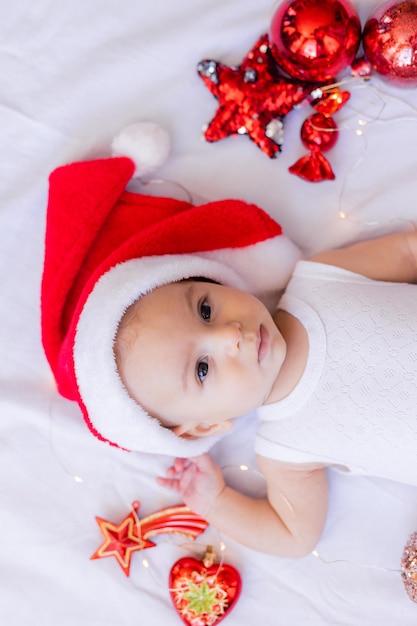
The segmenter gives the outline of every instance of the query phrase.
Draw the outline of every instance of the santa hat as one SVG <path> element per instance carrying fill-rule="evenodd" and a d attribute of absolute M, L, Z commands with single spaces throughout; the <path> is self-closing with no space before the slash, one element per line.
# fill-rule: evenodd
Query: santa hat
<path fill-rule="evenodd" d="M 283 288 L 300 253 L 297 247 L 282 234 L 281 227 L 260 208 L 239 200 L 223 200 L 196 206 L 176 199 L 132 193 L 125 189 L 132 176 L 150 172 L 165 160 L 169 149 L 169 138 L 161 128 L 152 123 L 141 123 L 125 129 L 113 144 L 114 153 L 125 155 L 70 164 L 56 169 L 51 175 L 45 241 L 45 254 L 41 300 L 43 345 L 60 393 L 78 403 L 90 430 L 101 439 L 124 449 L 189 457 L 207 450 L 216 439 L 211 437 L 192 440 L 179 438 L 171 431 L 163 427 L 129 396 L 118 374 L 114 353 L 114 342 L 119 323 L 128 307 L 140 297 L 158 286 L 193 277 L 205 277 L 227 285 L 246 290 L 272 303 L 270 296 Z"/>

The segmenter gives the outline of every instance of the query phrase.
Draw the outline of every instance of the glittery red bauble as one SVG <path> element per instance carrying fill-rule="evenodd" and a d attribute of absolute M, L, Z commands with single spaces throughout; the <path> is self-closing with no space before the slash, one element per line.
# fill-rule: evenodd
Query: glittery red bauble
<path fill-rule="evenodd" d="M 269 35 L 272 53 L 277 63 L 288 75 L 301 80 L 323 82 L 333 77 L 352 62 L 358 49 L 361 33 L 360 20 L 355 10 L 348 0 L 286 0 L 277 9 L 272 20 Z"/>
<path fill-rule="evenodd" d="M 170 594 L 175 607 L 180 617 L 187 626 L 214 626 L 224 619 L 238 599 L 241 589 L 241 579 L 237 570 L 232 566 L 228 564 L 213 563 L 191 557 L 185 557 L 176 562 L 171 569 L 169 580 Z"/>
<path fill-rule="evenodd" d="M 401 575 L 407 593 L 412 601 L 417 602 L 417 533 L 413 532 L 410 536 L 404 548 L 401 564 Z"/>
<path fill-rule="evenodd" d="M 417 82 L 417 1 L 406 0 L 401 2 L 387 2 L 377 8 L 365 24 L 363 36 L 363 45 L 365 54 L 375 70 L 389 81 L 402 86 L 415 86 Z"/>

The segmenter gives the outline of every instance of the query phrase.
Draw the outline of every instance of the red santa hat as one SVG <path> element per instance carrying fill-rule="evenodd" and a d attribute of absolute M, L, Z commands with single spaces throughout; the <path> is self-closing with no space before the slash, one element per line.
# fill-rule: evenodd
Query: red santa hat
<path fill-rule="evenodd" d="M 179 438 L 171 431 L 163 427 L 129 396 L 118 374 L 114 352 L 114 342 L 119 323 L 128 307 L 139 298 L 156 287 L 183 279 L 202 276 L 224 284 L 249 291 L 269 304 L 275 302 L 279 292 L 285 285 L 295 263 L 301 255 L 297 247 L 282 234 L 281 227 L 260 208 L 240 200 L 223 200 L 196 206 L 184 201 L 128 192 L 125 187 L 133 176 L 147 174 L 164 161 L 169 151 L 169 138 L 164 130 L 152 123 L 142 123 L 126 128 L 113 144 L 113 152 L 124 156 L 74 163 L 56 169 L 50 177 L 41 301 L 43 346 L 60 393 L 79 404 L 88 427 L 98 438 L 125 449 L 189 457 L 207 450 L 216 439 L 211 437 L 192 440 Z"/>

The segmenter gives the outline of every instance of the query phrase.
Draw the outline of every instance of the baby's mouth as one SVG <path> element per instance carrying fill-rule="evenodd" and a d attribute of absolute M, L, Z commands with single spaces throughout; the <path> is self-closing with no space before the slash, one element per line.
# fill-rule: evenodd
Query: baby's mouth
<path fill-rule="evenodd" d="M 265 357 L 269 349 L 270 345 L 270 337 L 269 333 L 265 327 L 261 325 L 259 330 L 258 343 L 258 360 L 259 364 Z"/>

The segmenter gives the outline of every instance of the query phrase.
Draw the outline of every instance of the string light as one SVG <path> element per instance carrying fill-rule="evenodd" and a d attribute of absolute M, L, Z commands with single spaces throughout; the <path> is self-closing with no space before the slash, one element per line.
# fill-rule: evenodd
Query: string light
<path fill-rule="evenodd" d="M 127 188 L 132 192 L 140 191 L 143 186 L 148 186 L 155 185 L 160 186 L 167 185 L 171 185 L 176 188 L 176 194 L 171 194 L 173 193 L 167 191 L 166 195 L 170 197 L 172 196 L 182 200 L 183 199 L 190 204 L 194 204 L 194 199 L 192 194 L 185 186 L 178 182 L 168 179 L 154 178 L 147 180 L 135 179 L 134 177 L 129 183 Z M 160 195 L 160 192 L 157 194 Z"/>
<path fill-rule="evenodd" d="M 363 568 L 371 569 L 384 572 L 401 573 L 401 569 L 397 568 L 388 568 L 379 566 L 372 564 L 368 564 L 356 562 L 350 560 L 342 559 L 328 560 L 323 558 L 317 550 L 313 550 L 311 554 L 327 565 L 336 564 L 341 563 Z"/>
<path fill-rule="evenodd" d="M 345 176 L 340 190 L 338 202 L 338 215 L 340 219 L 360 226 L 371 227 L 387 226 L 390 224 L 396 224 L 400 223 L 409 229 L 416 229 L 416 224 L 410 219 L 400 218 L 380 220 L 363 220 L 351 217 L 347 211 L 342 208 L 343 198 L 346 194 L 346 188 L 348 181 L 352 179 L 352 174 L 362 163 L 368 151 L 368 142 L 364 132 L 369 125 L 384 124 L 394 124 L 406 122 L 417 122 L 417 109 L 413 105 L 387 93 L 369 83 L 369 79 L 363 80 L 359 80 L 355 77 L 351 80 L 353 89 L 363 89 L 364 87 L 377 98 L 380 104 L 377 112 L 367 120 L 363 118 L 364 113 L 355 109 L 349 100 L 348 107 L 359 117 L 354 120 L 358 127 L 353 127 L 353 122 L 349 123 L 345 122 L 337 129 L 341 131 L 353 131 L 355 135 L 363 141 L 361 153 Z M 400 117 L 390 118 L 382 117 L 387 105 L 390 100 L 400 104 L 406 107 L 413 112 L 413 115 L 404 115 Z M 348 82 L 350 82 L 348 80 L 333 84 L 337 87 Z"/>
<path fill-rule="evenodd" d="M 164 537 L 164 541 L 158 544 L 159 552 L 163 546 L 172 546 L 173 544 L 177 547 L 200 558 L 201 558 L 207 548 L 208 543 L 215 544 L 220 555 L 217 572 L 220 572 L 224 563 L 227 546 L 216 528 L 208 527 L 217 537 L 216 541 L 208 541 L 203 544 L 194 542 L 190 543 L 178 542 L 178 536 L 174 535 L 169 535 Z M 324 564 L 330 566 L 338 564 L 344 564 L 356 567 L 371 569 L 389 573 L 401 574 L 402 569 L 383 567 L 371 564 L 357 562 L 347 559 L 326 559 L 316 550 L 312 550 L 311 555 L 319 560 Z M 57 453 L 54 443 L 53 434 L 53 419 L 52 402 L 50 402 L 50 413 L 49 441 L 51 450 L 56 460 L 64 471 L 73 478 L 76 483 L 81 484 L 86 482 L 82 477 L 70 471 L 62 461 Z M 166 589 L 166 584 L 161 581 L 156 574 L 156 568 L 152 566 L 148 558 L 143 558 L 141 562 L 142 567 L 152 578 L 153 582 L 161 588 Z M 222 466 L 222 470 L 236 469 L 246 475 L 250 474 L 264 480 L 263 475 L 257 470 L 245 464 Z M 285 504 L 297 524 L 296 514 L 290 502 L 282 491 L 281 496 Z M 137 522 L 137 531 L 139 537 L 141 532 L 140 519 L 134 504 L 129 505 Z M 300 540 L 304 540 L 301 532 L 299 532 Z M 341 211 L 339 214 L 343 219 L 344 214 Z M 134 586 L 134 580 L 130 579 Z M 168 589 L 168 591 L 173 591 L 173 589 Z"/>

